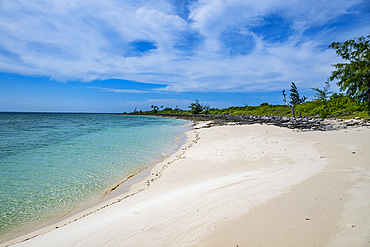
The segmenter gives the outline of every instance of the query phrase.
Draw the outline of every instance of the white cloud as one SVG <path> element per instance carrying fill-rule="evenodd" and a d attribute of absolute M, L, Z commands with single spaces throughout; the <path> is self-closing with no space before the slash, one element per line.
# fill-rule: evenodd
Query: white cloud
<path fill-rule="evenodd" d="M 28 75 L 40 75 L 59 80 L 76 80 L 87 81 L 114 78 L 150 83 L 167 84 L 161 91 L 200 91 L 204 92 L 221 91 L 280 90 L 283 83 L 298 82 L 305 88 L 320 86 L 332 69 L 329 65 L 338 61 L 333 51 L 324 49 L 334 38 L 352 38 L 352 35 L 365 35 L 366 25 L 355 25 L 351 31 L 343 31 L 334 27 L 320 31 L 322 25 L 330 24 L 333 20 L 349 12 L 350 7 L 359 2 L 355 0 L 323 1 L 299 1 L 265 0 L 261 1 L 229 0 L 200 0 L 189 6 L 189 20 L 181 18 L 175 7 L 165 0 L 157 1 L 86 1 L 80 2 L 64 0 L 50 1 L 2 0 L 0 4 L 0 71 Z M 225 31 L 235 32 L 253 38 L 251 51 L 245 54 L 228 56 L 223 39 Z M 266 38 L 272 31 L 257 33 L 250 30 L 265 24 L 266 18 L 278 16 L 281 23 L 289 28 L 289 34 L 285 29 L 279 30 L 279 23 L 275 25 L 276 37 L 284 37 L 277 41 Z M 156 47 L 136 56 L 129 56 L 133 42 L 146 41 Z M 178 42 L 185 42 L 192 50 L 182 51 L 175 47 Z M 310 36 L 303 33 L 310 28 L 320 29 Z M 188 34 L 198 34 L 197 39 L 185 36 Z"/>
<path fill-rule="evenodd" d="M 135 93 L 133 94 L 142 93 L 152 93 L 156 91 L 143 90 L 139 90 L 125 89 L 106 88 L 98 87 L 89 87 L 89 88 L 107 92 L 122 93 L 129 93 L 131 94 Z"/>

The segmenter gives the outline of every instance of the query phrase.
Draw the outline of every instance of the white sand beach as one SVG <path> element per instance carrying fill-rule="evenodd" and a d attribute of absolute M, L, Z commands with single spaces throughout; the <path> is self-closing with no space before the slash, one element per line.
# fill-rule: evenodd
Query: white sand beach
<path fill-rule="evenodd" d="M 337 131 L 299 132 L 273 126 L 259 125 L 235 125 L 203 128 L 199 125 L 187 133 L 188 137 L 187 142 L 180 150 L 152 168 L 150 177 L 132 186 L 130 191 L 119 195 L 97 206 L 75 214 L 64 220 L 2 244 L 16 246 L 195 246 L 370 246 L 370 128 L 363 127 Z"/>

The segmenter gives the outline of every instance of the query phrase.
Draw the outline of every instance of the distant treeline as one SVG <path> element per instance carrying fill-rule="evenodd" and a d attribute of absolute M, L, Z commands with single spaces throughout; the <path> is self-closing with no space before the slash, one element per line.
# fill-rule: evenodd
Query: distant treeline
<path fill-rule="evenodd" d="M 368 102 L 359 102 L 342 93 L 333 93 L 324 105 L 322 101 L 318 99 L 311 101 L 307 101 L 301 104 L 297 104 L 295 107 L 296 117 L 301 116 L 315 117 L 344 118 L 350 118 L 359 117 L 362 119 L 370 120 L 370 107 Z M 204 114 L 221 115 L 225 114 L 234 115 L 261 115 L 286 116 L 291 117 L 292 113 L 291 109 L 285 105 L 271 105 L 266 102 L 258 106 L 237 106 L 221 109 L 206 107 L 196 114 Z M 141 112 L 143 114 L 193 114 L 192 109 L 186 110 L 182 110 L 177 107 L 173 109 L 169 107 L 163 107 L 161 110 L 159 107 L 153 110 Z"/>

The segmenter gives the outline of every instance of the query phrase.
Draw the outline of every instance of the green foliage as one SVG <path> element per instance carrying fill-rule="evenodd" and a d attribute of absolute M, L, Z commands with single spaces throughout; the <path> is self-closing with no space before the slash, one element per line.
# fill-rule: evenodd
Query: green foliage
<path fill-rule="evenodd" d="M 291 92 L 289 98 L 290 98 L 290 102 L 288 102 L 292 105 L 296 105 L 299 104 L 304 103 L 307 98 L 306 96 L 302 96 L 302 98 L 301 99 L 297 88 L 294 82 L 292 82 L 290 92 Z"/>
<path fill-rule="evenodd" d="M 203 112 L 207 113 L 210 109 L 210 107 L 206 105 L 202 104 L 199 103 L 199 100 L 195 100 L 195 102 L 190 103 L 189 108 L 190 108 L 190 112 L 193 114 L 198 114 L 202 112 Z"/>
<path fill-rule="evenodd" d="M 341 57 L 348 62 L 334 64 L 335 69 L 332 73 L 330 80 L 339 79 L 337 83 L 341 91 L 346 91 L 347 95 L 359 101 L 370 101 L 370 34 L 366 37 L 361 37 L 357 39 L 349 40 L 342 42 L 334 42 L 328 47 L 335 49 L 337 55 Z"/>
<path fill-rule="evenodd" d="M 151 108 L 154 109 L 150 112 L 153 114 L 157 114 L 158 113 L 159 107 L 154 105 L 151 105 Z"/>
<path fill-rule="evenodd" d="M 338 93 L 340 94 L 336 93 L 334 93 L 330 96 L 330 100 L 343 97 L 346 96 L 342 93 Z"/>
<path fill-rule="evenodd" d="M 289 104 L 287 103 L 286 98 L 285 90 L 282 91 L 283 97 L 283 101 L 284 101 L 286 105 L 288 105 L 292 112 L 292 116 L 295 117 L 295 113 L 294 109 L 295 105 L 297 105 L 302 103 L 308 98 L 304 96 L 303 95 L 301 99 L 298 90 L 294 82 L 292 82 L 290 91 L 290 95 L 289 97 L 290 99 Z"/>
<path fill-rule="evenodd" d="M 316 91 L 315 98 L 316 96 L 316 99 L 321 101 L 326 102 L 332 92 L 330 90 L 329 92 L 330 86 L 329 81 L 326 81 L 325 84 L 324 90 L 323 88 L 322 90 L 318 88 L 310 88 L 315 91 Z"/>
<path fill-rule="evenodd" d="M 320 117 L 324 118 L 328 115 L 330 114 L 329 108 L 327 100 L 332 93 L 333 92 L 329 91 L 330 85 L 328 80 L 327 82 L 326 80 L 324 89 L 314 88 L 310 88 L 315 91 L 316 91 L 315 97 L 317 98 L 315 99 L 322 102 L 322 107 L 320 107 L 321 109 Z"/>
<path fill-rule="evenodd" d="M 316 99 L 314 100 L 295 105 L 295 112 L 299 113 L 298 115 L 313 117 L 326 117 L 349 118 L 358 117 L 370 120 L 370 102 L 359 102 L 342 93 L 333 93 L 329 92 L 329 84 L 327 81 L 324 88 L 316 90 Z M 191 103 L 187 111 L 179 109 L 177 105 L 174 109 L 167 107 L 163 107 L 163 110 L 159 111 L 159 107 L 152 105 L 152 111 L 142 112 L 145 114 L 159 114 L 163 113 L 176 114 L 196 114 L 190 106 L 192 106 L 199 113 L 218 115 L 228 114 L 231 115 L 261 115 L 284 116 L 292 117 L 292 111 L 284 105 L 271 105 L 266 102 L 262 103 L 258 106 L 250 106 L 246 105 L 242 106 L 237 106 L 221 109 L 214 108 L 210 109 L 210 107 L 200 103 L 197 99 L 195 102 Z M 199 111 L 200 107 L 203 108 Z"/>
<path fill-rule="evenodd" d="M 182 111 L 179 107 L 178 109 L 178 105 L 177 104 L 173 111 L 181 112 Z"/>
<path fill-rule="evenodd" d="M 295 106 L 295 111 L 303 116 L 316 117 L 327 117 L 350 118 L 354 117 L 369 118 L 370 115 L 369 110 L 369 104 L 358 102 L 343 94 L 338 94 L 336 93 L 331 95 L 324 106 L 322 101 L 318 99 L 302 103 Z M 213 108 L 209 110 L 209 114 L 220 115 L 224 114 L 235 115 L 262 115 L 285 116 L 292 116 L 292 113 L 290 109 L 284 105 L 278 105 L 262 104 L 259 106 L 254 106 L 232 107 L 221 109 Z M 326 111 L 327 115 L 322 113 Z"/>
<path fill-rule="evenodd" d="M 262 105 L 258 106 L 253 106 L 235 107 L 231 107 L 223 109 L 213 109 L 215 108 L 210 109 L 209 114 L 220 115 L 224 114 L 235 115 L 268 115 L 285 116 L 289 114 L 290 110 L 285 107 L 287 106 L 281 105 L 266 105 L 260 106 Z"/>

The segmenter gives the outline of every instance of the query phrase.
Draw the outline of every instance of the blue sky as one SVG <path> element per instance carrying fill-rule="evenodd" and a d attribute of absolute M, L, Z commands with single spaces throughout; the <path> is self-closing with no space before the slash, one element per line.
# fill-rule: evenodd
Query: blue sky
<path fill-rule="evenodd" d="M 312 99 L 314 92 L 309 88 L 316 87 L 322 88 L 333 69 L 330 65 L 342 61 L 328 45 L 335 41 L 342 41 L 370 34 L 370 3 L 366 0 L 314 0 L 310 1 L 290 0 L 126 0 L 87 1 L 49 0 L 31 1 L 23 0 L 0 0 L 0 111 L 83 112 L 130 112 L 136 109 L 149 110 L 151 105 L 186 108 L 195 99 L 217 108 L 242 105 L 258 105 L 264 102 L 282 105 L 281 90 L 290 88 L 290 83 L 294 81 L 302 94 Z M 332 82 L 332 90 L 337 91 L 337 87 Z"/>

